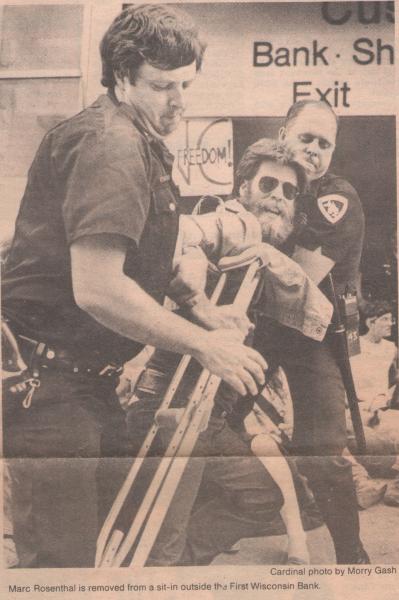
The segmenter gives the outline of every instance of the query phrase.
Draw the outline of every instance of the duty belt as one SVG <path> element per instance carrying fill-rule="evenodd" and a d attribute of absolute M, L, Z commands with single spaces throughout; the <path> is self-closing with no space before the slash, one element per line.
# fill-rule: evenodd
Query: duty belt
<path fill-rule="evenodd" d="M 101 377 L 116 377 L 122 372 L 123 366 L 112 363 L 107 363 L 101 360 L 89 362 L 90 361 L 77 360 L 68 350 L 52 347 L 44 342 L 40 342 L 22 335 L 16 335 L 21 348 L 21 352 L 24 359 L 28 364 L 28 368 L 40 369 L 52 369 L 74 374 L 82 374 Z"/>

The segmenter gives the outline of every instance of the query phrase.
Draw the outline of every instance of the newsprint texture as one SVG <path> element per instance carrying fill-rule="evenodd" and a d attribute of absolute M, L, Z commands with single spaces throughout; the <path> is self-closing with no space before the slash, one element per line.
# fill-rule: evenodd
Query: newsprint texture
<path fill-rule="evenodd" d="M 398 364 L 395 25 L 395 2 L 231 1 L 128 3 L 116 0 L 13 0 L 0 4 L 0 202 L 2 294 L 2 395 L 0 499 L 2 529 L 0 599 L 191 600 L 394 600 L 399 586 L 399 368 Z"/>

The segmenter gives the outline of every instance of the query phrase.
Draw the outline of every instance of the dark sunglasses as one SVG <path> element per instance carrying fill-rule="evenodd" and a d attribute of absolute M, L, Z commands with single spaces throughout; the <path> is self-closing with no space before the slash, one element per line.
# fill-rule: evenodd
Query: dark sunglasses
<path fill-rule="evenodd" d="M 259 181 L 258 185 L 261 192 L 266 194 L 270 193 L 280 185 L 280 180 L 274 177 L 268 176 L 263 176 Z M 282 184 L 283 193 L 286 199 L 292 201 L 298 196 L 299 191 L 297 187 L 289 182 L 281 182 Z"/>

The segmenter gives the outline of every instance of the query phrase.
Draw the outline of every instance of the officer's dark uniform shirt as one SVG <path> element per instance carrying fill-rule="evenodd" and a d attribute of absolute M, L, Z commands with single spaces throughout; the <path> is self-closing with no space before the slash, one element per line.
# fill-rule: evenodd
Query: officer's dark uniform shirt
<path fill-rule="evenodd" d="M 360 200 L 355 189 L 344 179 L 331 173 L 327 173 L 321 178 L 311 184 L 310 191 L 302 196 L 299 201 L 298 213 L 304 213 L 304 225 L 300 230 L 296 239 L 296 244 L 311 251 L 321 248 L 321 253 L 336 263 L 331 271 L 337 293 L 344 293 L 347 285 L 352 292 L 356 289 L 356 280 L 359 270 L 364 234 L 364 216 Z M 323 281 L 320 287 L 323 289 Z"/>
<path fill-rule="evenodd" d="M 40 146 L 29 172 L 27 185 L 17 220 L 14 240 L 7 260 L 3 288 L 3 311 L 19 333 L 71 351 L 76 358 L 100 355 L 106 361 L 116 360 L 122 362 L 134 356 L 140 349 L 140 345 L 105 328 L 76 305 L 73 295 L 69 246 L 82 236 L 101 234 L 120 234 L 129 240 L 124 273 L 133 278 L 157 301 L 162 302 L 171 274 L 172 262 L 178 228 L 177 193 L 171 180 L 172 156 L 162 142 L 147 133 L 133 108 L 117 101 L 111 94 L 101 96 L 90 107 L 48 132 Z"/>

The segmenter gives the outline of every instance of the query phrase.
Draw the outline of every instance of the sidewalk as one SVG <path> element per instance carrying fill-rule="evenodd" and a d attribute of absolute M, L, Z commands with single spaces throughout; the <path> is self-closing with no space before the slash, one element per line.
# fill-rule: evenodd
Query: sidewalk
<path fill-rule="evenodd" d="M 389 507 L 380 503 L 360 512 L 361 530 L 363 543 L 370 557 L 372 564 L 399 564 L 399 546 L 398 542 L 399 522 L 399 507 Z M 212 564 L 240 565 L 273 564 L 284 564 L 286 557 L 286 536 L 274 536 L 267 538 L 254 538 L 241 540 L 239 553 L 232 555 L 223 554 L 216 558 Z M 335 557 L 332 543 L 327 528 L 323 526 L 307 533 L 311 564 L 335 564 Z"/>

